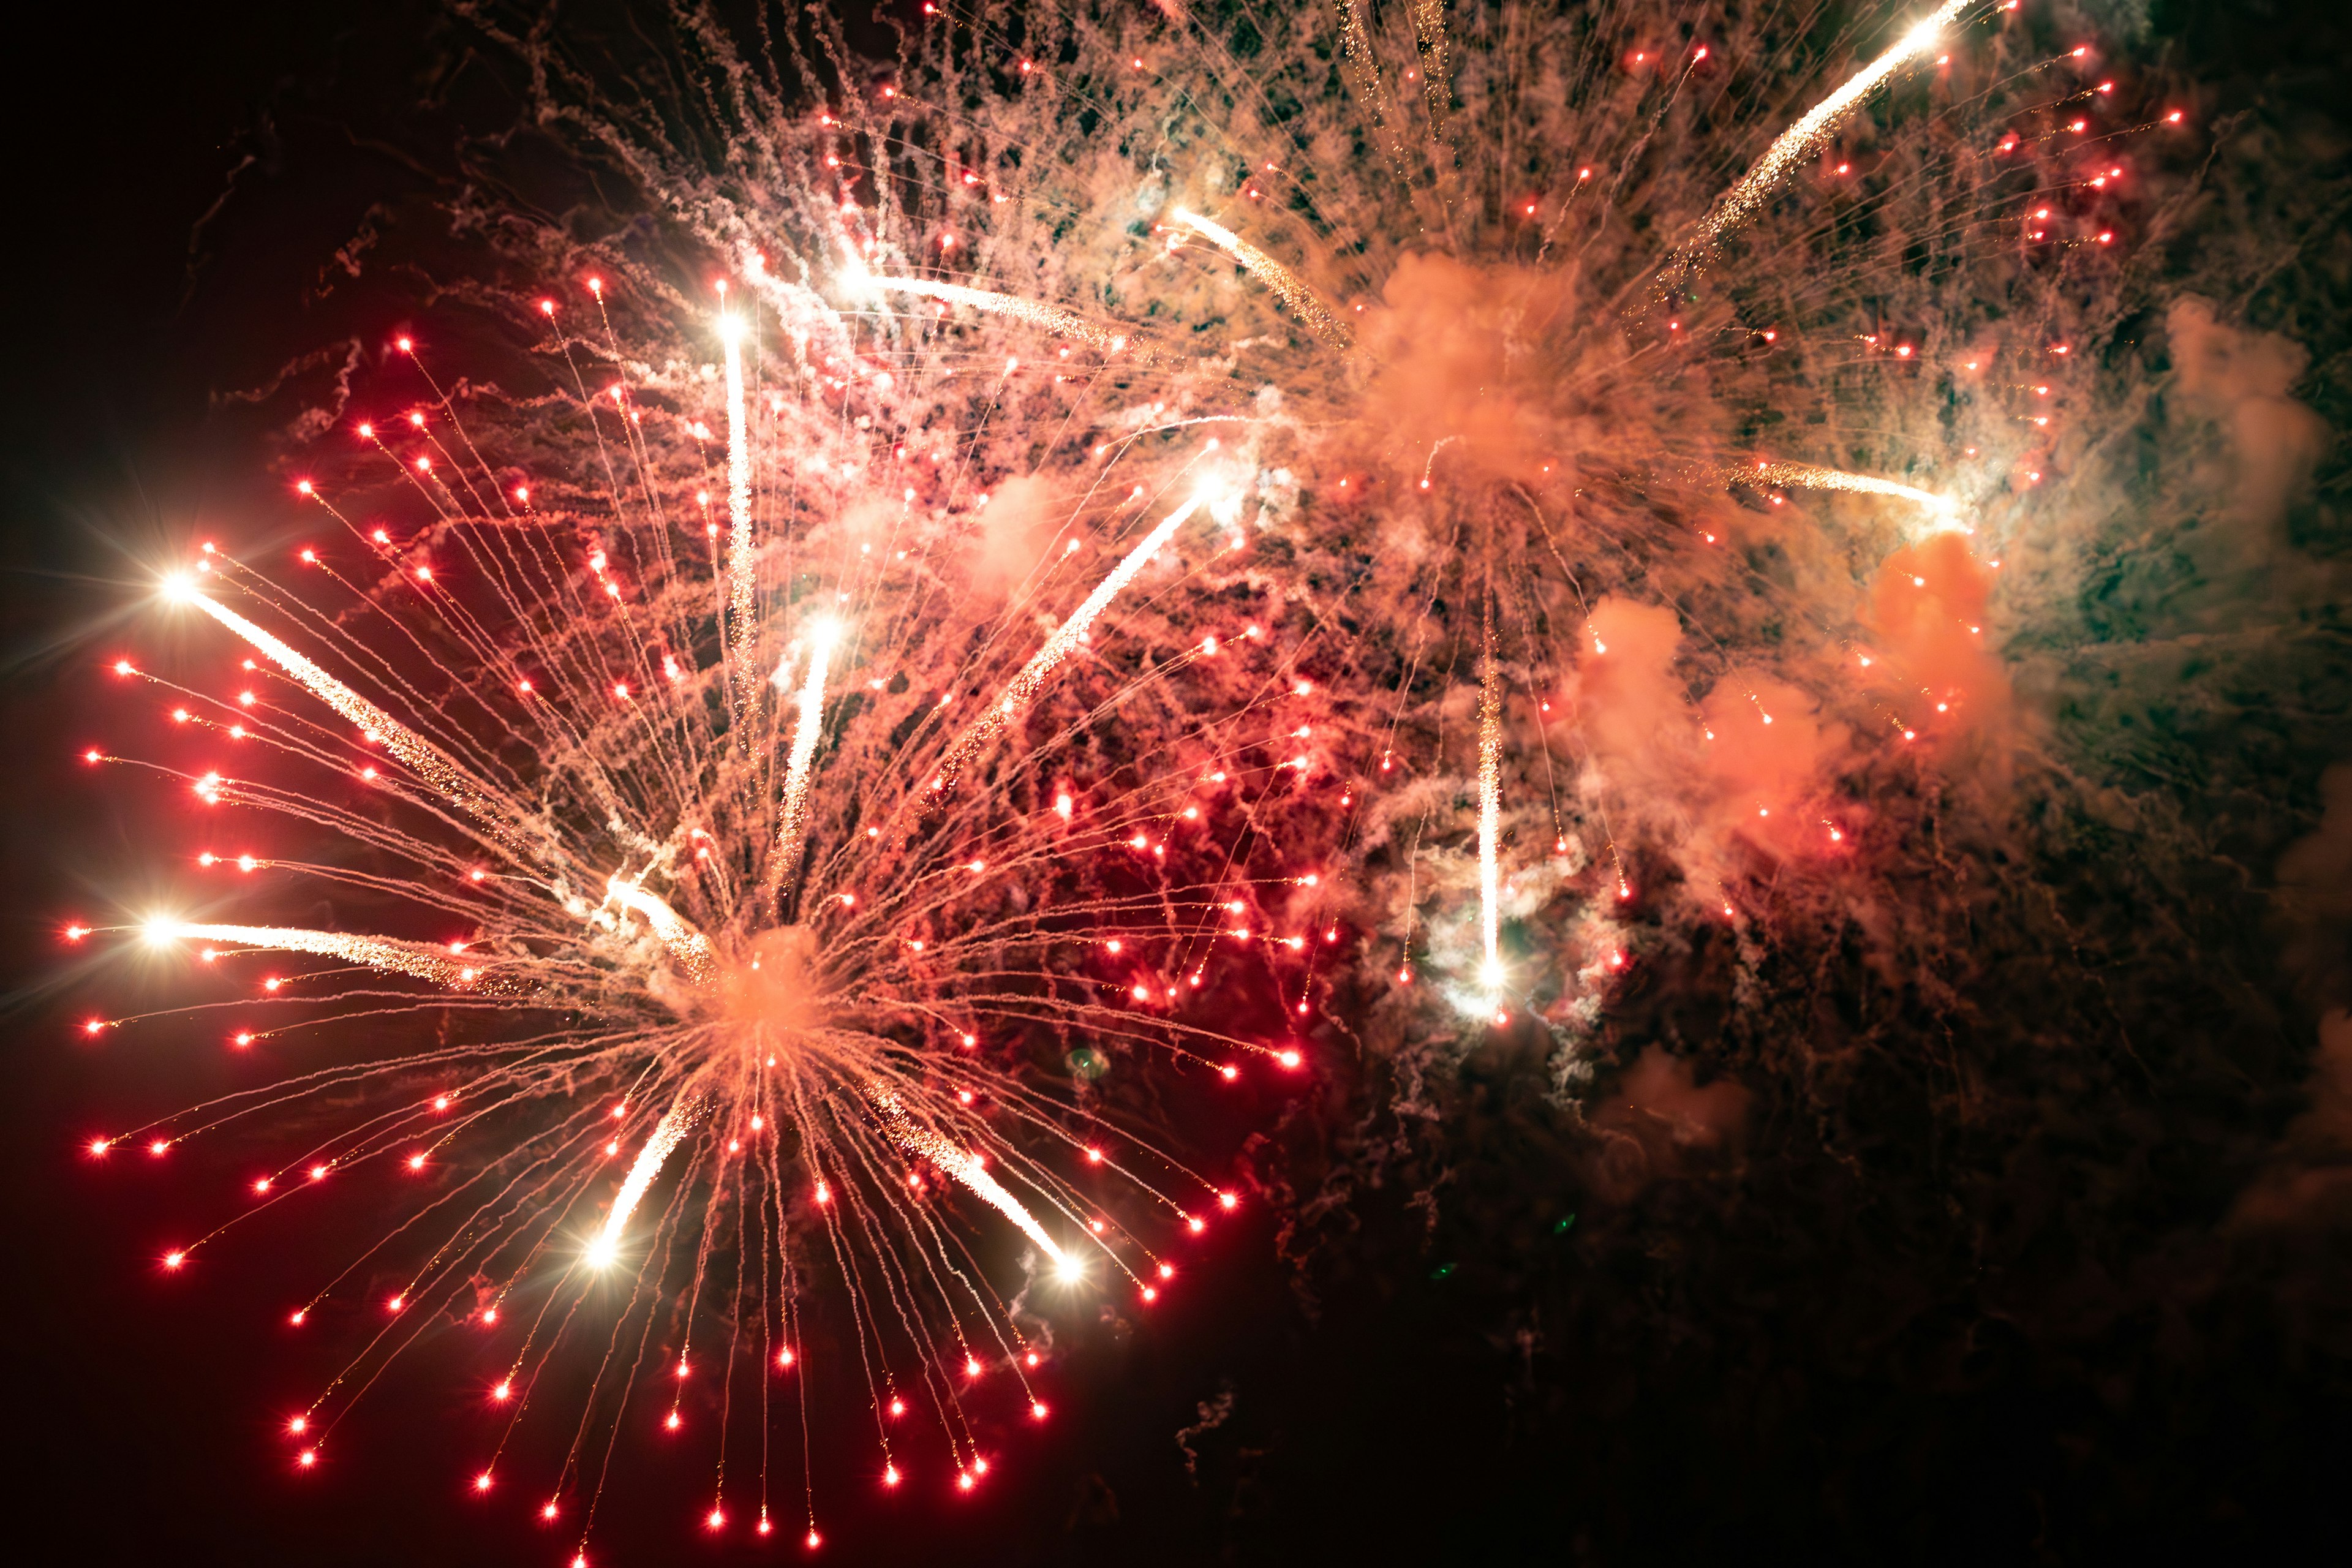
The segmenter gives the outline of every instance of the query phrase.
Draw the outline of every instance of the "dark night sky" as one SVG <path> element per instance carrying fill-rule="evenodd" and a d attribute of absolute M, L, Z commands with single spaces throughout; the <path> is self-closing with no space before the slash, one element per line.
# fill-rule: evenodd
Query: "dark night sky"
<path fill-rule="evenodd" d="M 1079 1356 L 1055 1427 L 974 1508 L 915 1495 L 867 1515 L 835 1488 L 832 1561 L 1197 1562 L 1702 1560 L 1767 1548 L 1834 1560 L 2084 1561 L 2279 1545 L 2342 1509 L 2347 1444 L 2344 1240 L 2251 1257 L 2207 1238 L 2149 1240 L 2099 1328 L 2061 1326 L 2060 1313 L 1937 1295 L 1942 1266 L 1907 1254 L 1909 1233 L 1844 1223 L 1802 1170 L 1755 1188 L 1790 1199 L 1765 1243 L 1668 1201 L 1558 1238 L 1551 1221 L 1578 1205 L 1568 1139 L 1491 1064 L 1461 1103 L 1489 1158 L 1465 1170 L 1460 1226 L 1429 1245 L 1393 1192 L 1363 1195 L 1360 1240 L 1320 1264 L 1318 1319 L 1303 1314 L 1266 1218 L 1237 1233 L 1149 1339 Z M 482 99 L 421 112 L 415 82 L 445 44 L 428 6 L 395 0 L 354 21 L 346 6 L 54 8 L 44 47 L 12 48 L 0 520 L 0 618 L 12 896 L 0 912 L 8 1375 L 15 1524 L 53 1543 L 16 1561 L 383 1564 L 558 1562 L 561 1542 L 460 1493 L 469 1448 L 455 1347 L 432 1344 L 341 1441 L 332 1474 L 292 1479 L 269 1423 L 317 1372 L 249 1281 L 293 1289 L 300 1226 L 252 1239 L 197 1277 L 164 1284 L 151 1261 L 236 1173 L 198 1150 L 160 1174 L 128 1157 L 93 1171 L 75 1142 L 134 1103 L 152 1111 L 214 1091 L 221 1068 L 131 1043 L 84 1047 L 69 1029 L 98 992 L 55 935 L 144 874 L 140 792 L 93 780 L 70 754 L 127 724 L 99 668 L 138 635 L 122 610 L 163 552 L 283 509 L 255 416 L 214 396 L 344 331 L 385 331 L 402 309 L 389 284 L 314 299 L 309 287 L 372 202 L 407 192 Z M 2200 2 L 2158 11 L 2216 102 L 2344 93 L 2343 30 L 2304 32 L 2289 9 Z M 752 1548 L 693 1542 L 703 1474 L 653 1453 L 633 1461 L 609 1504 L 603 1562 L 751 1561 Z M 1199 1439 L 1199 1476 L 1188 1481 L 1173 1435 L 1227 1387 L 1234 1414 Z M 2002 1173 L 2024 1191 L 2096 1174 L 2084 1163 Z M 1671 1268 L 1624 1239 L 1640 1225 L 1688 1249 Z"/>

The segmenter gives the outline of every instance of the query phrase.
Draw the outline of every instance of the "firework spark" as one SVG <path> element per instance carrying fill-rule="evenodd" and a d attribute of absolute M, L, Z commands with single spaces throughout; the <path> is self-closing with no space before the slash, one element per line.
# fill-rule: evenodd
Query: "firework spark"
<path fill-rule="evenodd" d="M 1764 890 L 1853 874 L 1849 780 L 1934 765 L 1937 742 L 1992 725 L 2002 687 L 1983 641 L 1998 539 L 2021 525 L 2073 384 L 2065 344 L 2116 266 L 2106 185 L 2056 215 L 2035 195 L 2072 178 L 2042 127 L 2080 95 L 1954 0 L 1841 85 L 1777 37 L 1774 7 L 1729 6 L 1718 39 L 1663 61 L 1645 16 L 1515 5 L 1379 16 L 1348 5 L 1254 20 L 1244 68 L 1218 20 L 1031 6 L 1018 49 L 986 18 L 919 37 L 885 83 L 789 35 L 806 104 L 714 74 L 715 105 L 617 100 L 536 29 L 515 30 L 548 123 L 627 171 L 667 227 L 584 250 L 551 230 L 494 259 L 530 269 L 533 395 L 446 390 L 407 338 L 357 397 L 414 405 L 320 461 L 298 491 L 345 536 L 301 551 L 302 587 L 213 545 L 169 591 L 257 652 L 227 695 L 119 667 L 171 695 L 173 722 L 251 764 L 183 773 L 201 805 L 267 812 L 326 851 L 246 856 L 262 902 L 325 886 L 409 936 L 158 918 L 147 934 L 225 977 L 261 952 L 342 964 L 264 981 L 275 1043 L 402 1008 L 435 1021 L 432 1047 L 320 1069 L 121 1136 L 162 1140 L 368 1087 L 387 1107 L 285 1175 L 387 1162 L 457 1184 L 369 1258 L 400 1272 L 397 1320 L 478 1322 L 513 1388 L 570 1354 L 599 1366 L 586 1414 L 545 1445 L 550 1516 L 588 1526 L 652 1346 L 684 1369 L 695 1335 L 725 1334 L 710 1528 L 746 1483 L 768 1516 L 771 1385 L 817 1353 L 864 1389 L 886 1484 L 915 1445 L 888 1421 L 919 1388 L 943 1473 L 977 1479 L 976 1367 L 1036 1415 L 1059 1289 L 1155 1301 L 1177 1246 L 1236 1200 L 1170 1154 L 1132 1080 L 1300 1068 L 1319 1006 L 1419 1046 L 1477 1026 L 1545 1030 L 1566 1081 L 1617 976 L 1659 926 L 1736 922 Z M 1873 106 L 1872 90 L 1943 39 L 1990 84 L 1927 132 Z M 1804 194 L 1796 169 L 1867 114 L 1888 149 L 1869 181 Z M 406 1339 L 384 1333 L 305 1412 L 305 1457 Z M 665 128 L 707 117 L 745 129 L 720 168 L 684 153 Z M 1870 232 L 1918 237 L 1935 266 L 1819 220 L 1826 202 L 1867 202 Z M 1997 273 L 2020 324 L 1989 337 L 1975 285 Z M 736 276 L 732 293 L 676 275 L 690 251 Z M 1684 236 L 1759 265 L 1691 268 Z M 1816 514 L 1762 486 L 1843 494 Z M 758 1480 L 726 1460 L 756 1430 Z M 302 1318 L 351 1294 L 334 1276 Z"/>

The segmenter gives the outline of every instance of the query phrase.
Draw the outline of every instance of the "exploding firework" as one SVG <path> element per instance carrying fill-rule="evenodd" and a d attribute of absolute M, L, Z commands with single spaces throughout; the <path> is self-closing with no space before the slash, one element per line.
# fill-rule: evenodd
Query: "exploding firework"
<path fill-rule="evenodd" d="M 255 877 L 251 902 L 382 911 L 380 929 L 148 914 L 125 930 L 240 979 L 273 952 L 321 961 L 261 975 L 234 1045 L 277 1054 L 381 1012 L 434 1019 L 433 1046 L 322 1067 L 92 1145 L 165 1151 L 228 1122 L 376 1094 L 376 1113 L 254 1181 L 256 1218 L 310 1184 L 383 1166 L 442 1182 L 415 1217 L 292 1312 L 299 1324 L 386 1277 L 383 1327 L 291 1426 L 306 1468 L 359 1394 L 433 1321 L 478 1324 L 505 1415 L 477 1478 L 484 1491 L 567 1356 L 598 1364 L 532 1504 L 585 1534 L 610 1458 L 639 1414 L 675 1432 L 690 1378 L 719 1387 L 711 1528 L 746 1490 L 769 1530 L 772 1405 L 798 1408 L 798 1527 L 819 1541 L 806 1360 L 819 1340 L 869 1415 L 876 1478 L 985 1475 L 984 1401 L 1034 1412 L 1058 1303 L 1110 1291 L 1156 1300 L 1184 1242 L 1239 1198 L 1189 1169 L 1140 1079 L 1232 1080 L 1298 1069 L 1332 986 L 1418 1038 L 1539 1021 L 1563 1077 L 1642 942 L 1748 923 L 1782 881 L 1857 876 L 1858 847 L 1908 830 L 1858 779 L 1929 780 L 2001 725 L 2006 687 L 1987 645 L 2000 551 L 2058 464 L 2084 333 L 2105 318 L 2137 208 L 2131 148 L 2180 117 L 2125 112 L 2088 43 L 2053 47 L 2011 0 L 1853 18 L 1733 5 L 1699 29 L 1640 9 L 1340 6 L 1248 19 L 1060 7 L 938 16 L 877 73 L 822 26 L 746 58 L 708 21 L 673 39 L 696 102 L 650 99 L 564 38 L 482 26 L 531 65 L 541 121 L 624 173 L 661 234 L 587 246 L 517 218 L 472 289 L 539 386 L 437 380 L 407 336 L 325 416 L 299 489 L 322 532 L 283 563 L 208 542 L 161 598 L 242 645 L 227 691 L 123 662 L 219 760 L 171 765 L 213 824 L 267 813 L 274 847 L 198 858 Z"/>

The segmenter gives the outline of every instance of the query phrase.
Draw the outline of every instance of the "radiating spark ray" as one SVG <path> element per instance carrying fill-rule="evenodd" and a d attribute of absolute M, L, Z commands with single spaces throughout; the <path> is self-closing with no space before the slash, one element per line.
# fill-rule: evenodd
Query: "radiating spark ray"
<path fill-rule="evenodd" d="M 1811 465 L 1780 461 L 1759 461 L 1751 468 L 1726 469 L 1725 478 L 1737 482 L 1768 482 L 1790 487 L 1877 495 L 1910 501 L 1929 510 L 1935 516 L 1937 531 L 1963 530 L 1960 503 L 1948 497 L 1893 480 Z"/>
<path fill-rule="evenodd" d="M 872 289 L 926 297 L 1016 320 L 1037 330 L 1087 342 L 1109 353 L 1128 350 L 1132 344 L 1131 334 L 1105 326 L 1053 305 L 1024 298 L 939 280 L 895 276 L 867 275 L 863 281 Z"/>
<path fill-rule="evenodd" d="M 608 1267 L 617 1259 L 621 1235 L 666 1161 L 692 1129 L 705 1104 L 700 1095 L 682 1095 L 671 1104 L 640 1150 L 620 1188 L 600 1232 L 587 1251 L 588 1261 L 596 1268 Z"/>
<path fill-rule="evenodd" d="M 197 589 L 183 578 L 167 582 L 167 594 L 175 602 L 194 605 L 270 658 L 296 680 L 384 748 L 436 791 L 467 811 L 509 845 L 519 847 L 503 804 L 464 768 L 372 701 L 366 700 L 279 638 Z"/>
<path fill-rule="evenodd" d="M 1069 1266 L 1066 1255 L 1017 1198 L 999 1183 L 970 1151 L 909 1115 L 894 1089 L 878 1080 L 868 1085 L 866 1093 L 886 1135 L 905 1152 L 933 1163 L 1004 1215 L 1061 1269 Z"/>
<path fill-rule="evenodd" d="M 1482 983 L 1491 991 L 1500 986 L 1505 976 L 1499 949 L 1499 877 L 1498 856 L 1501 755 L 1500 674 L 1490 639 L 1484 660 L 1480 706 L 1478 842 L 1483 949 Z"/>
<path fill-rule="evenodd" d="M 1223 250 L 1273 292 L 1326 342 L 1343 349 L 1352 346 L 1351 334 L 1317 294 L 1274 258 L 1215 221 L 1180 206 L 1172 209 L 1172 216 Z"/>
<path fill-rule="evenodd" d="M 388 938 L 304 929 L 156 920 L 143 928 L 149 940 L 159 943 L 179 941 L 219 942 L 257 949 L 299 952 L 332 957 L 376 970 L 404 974 L 448 985 L 490 985 L 500 978 L 496 973 L 502 965 L 499 958 L 454 954 L 446 947 Z M 512 990 L 510 981 L 501 988 Z"/>
<path fill-rule="evenodd" d="M 1944 26 L 1973 0 L 1948 0 L 1775 140 L 1755 164 L 1724 195 L 1699 226 L 1702 240 L 1711 243 L 1754 216 L 1770 192 L 1788 177 L 1799 162 L 1811 155 L 1863 100 L 1904 65 L 1934 48 Z"/>
<path fill-rule="evenodd" d="M 715 977 L 713 951 L 709 940 L 679 915 L 666 900 L 642 889 L 637 882 L 616 875 L 607 880 L 607 899 L 645 917 L 688 980 L 697 986 L 709 985 Z"/>
<path fill-rule="evenodd" d="M 739 317 L 722 316 L 719 330 L 724 344 L 726 416 L 728 427 L 728 495 L 730 517 L 728 641 L 739 748 L 750 746 L 751 716 L 758 700 L 761 677 L 755 666 L 757 564 L 753 548 L 750 455 L 741 342 L 745 325 Z"/>
<path fill-rule="evenodd" d="M 938 771 L 939 786 L 930 792 L 932 797 L 951 785 L 971 756 L 1003 731 L 1011 719 L 1034 700 L 1053 670 L 1076 648 L 1098 616 L 1175 534 L 1186 520 L 1210 498 L 1197 493 L 1161 521 L 1066 618 L 1006 687 L 1003 694 L 948 748 Z"/>
<path fill-rule="evenodd" d="M 811 770 L 822 728 L 824 693 L 830 653 L 839 630 L 828 621 L 812 628 L 810 659 L 796 699 L 796 718 L 784 783 L 777 858 L 771 877 L 772 888 L 781 889 L 795 872 L 806 844 Z"/>

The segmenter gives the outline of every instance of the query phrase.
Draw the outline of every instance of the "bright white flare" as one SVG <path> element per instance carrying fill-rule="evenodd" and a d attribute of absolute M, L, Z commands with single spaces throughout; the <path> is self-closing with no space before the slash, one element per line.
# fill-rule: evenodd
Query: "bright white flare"
<path fill-rule="evenodd" d="M 1814 153 L 1824 140 L 1861 100 L 1902 66 L 1933 48 L 1944 26 L 1972 0 L 1947 1 L 1774 141 L 1759 161 L 1720 200 L 1700 226 L 1704 239 L 1711 241 L 1756 215 L 1765 197 L 1792 172 L 1797 163 Z"/>
<path fill-rule="evenodd" d="M 1490 650 L 1486 658 L 1480 705 L 1479 795 L 1478 835 L 1484 952 L 1481 980 L 1490 990 L 1499 988 L 1505 975 L 1499 952 L 1499 877 L 1498 856 L 1501 747 L 1499 668 Z"/>
<path fill-rule="evenodd" d="M 824 689 L 831 650 L 838 637 L 838 627 L 829 622 L 819 622 L 811 631 L 809 665 L 796 699 L 797 711 L 781 808 L 780 853 L 772 878 L 779 888 L 793 875 L 805 845 L 811 770 L 822 726 Z"/>
<path fill-rule="evenodd" d="M 305 929 L 188 922 L 158 918 L 144 923 L 145 939 L 158 946 L 177 941 L 213 941 L 255 949 L 300 952 L 337 958 L 366 967 L 452 985 L 473 984 L 490 979 L 494 972 L 512 969 L 511 962 L 453 952 L 448 947 L 385 938 Z"/>
<path fill-rule="evenodd" d="M 885 1134 L 908 1153 L 933 1163 L 1004 1215 L 1047 1256 L 1058 1272 L 1067 1274 L 1072 1261 L 1024 1205 L 989 1173 L 978 1158 L 935 1129 L 910 1117 L 894 1089 L 878 1081 L 869 1084 L 866 1091 Z"/>
<path fill-rule="evenodd" d="M 983 745 L 1002 731 L 1010 719 L 1033 700 L 1053 670 L 1076 649 L 1096 619 L 1171 539 L 1192 512 L 1212 498 L 1197 493 L 1157 525 L 1120 563 L 1055 632 L 1008 685 L 1001 701 L 982 713 L 947 751 L 940 766 L 932 796 L 953 783 L 964 763 Z"/>
<path fill-rule="evenodd" d="M 1271 257 L 1214 221 L 1180 206 L 1171 215 L 1229 255 L 1267 288 L 1325 340 L 1342 349 L 1351 345 L 1349 332 L 1316 293 Z"/>
<path fill-rule="evenodd" d="M 1752 468 L 1729 470 L 1728 477 L 1751 483 L 1759 481 L 1791 487 L 1877 495 L 1910 501 L 1925 508 L 1936 515 L 1937 531 L 1963 530 L 1959 502 L 1927 490 L 1887 479 L 1811 465 L 1788 462 L 1759 461 Z"/>
<path fill-rule="evenodd" d="M 587 1252 L 588 1260 L 596 1268 L 607 1267 L 617 1258 L 620 1235 L 664 1163 L 691 1129 L 703 1104 L 698 1096 L 684 1095 L 671 1104 L 640 1151 L 614 1201 L 604 1225 Z"/>
<path fill-rule="evenodd" d="M 1029 299 L 961 285 L 917 278 L 864 275 L 852 278 L 856 286 L 930 298 L 1019 321 L 1029 326 L 1058 335 L 1081 341 L 1106 352 L 1118 353 L 1130 346 L 1128 333 L 1117 331 L 1057 307 Z"/>
<path fill-rule="evenodd" d="M 194 605 L 270 658 L 302 686 L 350 721 L 445 797 L 464 809 L 512 847 L 518 845 L 504 811 L 491 792 L 445 753 L 272 634 L 199 591 L 184 579 L 167 580 L 166 591 L 175 602 Z"/>

